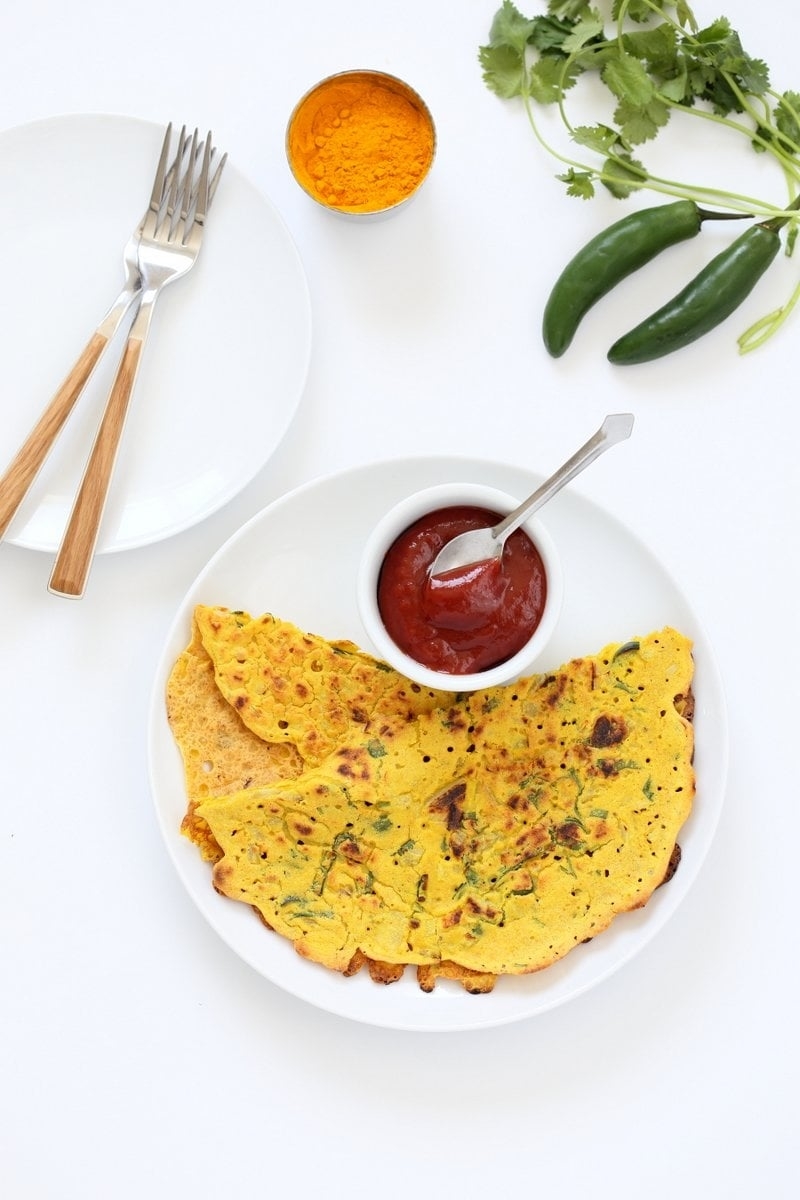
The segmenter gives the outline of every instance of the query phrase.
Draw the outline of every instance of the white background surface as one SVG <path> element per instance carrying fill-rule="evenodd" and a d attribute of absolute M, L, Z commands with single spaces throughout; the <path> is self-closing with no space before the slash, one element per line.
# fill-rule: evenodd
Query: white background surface
<path fill-rule="evenodd" d="M 241 1195 L 348 1196 L 459 1193 L 730 1197 L 795 1195 L 797 1119 L 795 777 L 798 695 L 796 524 L 796 321 L 763 352 L 738 359 L 733 340 L 745 325 L 787 297 L 797 266 L 783 263 L 726 328 L 662 363 L 616 372 L 604 360 L 620 316 L 675 290 L 718 234 L 680 248 L 652 274 L 631 281 L 587 321 L 571 352 L 556 364 L 545 356 L 537 333 L 543 300 L 566 255 L 624 210 L 608 198 L 589 205 L 565 199 L 519 110 L 486 91 L 475 58 L 494 14 L 494 1 L 264 5 L 250 0 L 163 9 L 147 0 L 124 12 L 89 0 L 69 5 L 33 0 L 6 13 L 0 51 L 0 127 L 66 112 L 105 112 L 210 126 L 239 169 L 279 207 L 299 247 L 311 287 L 314 328 L 310 378 L 294 424 L 276 455 L 234 501 L 202 524 L 159 545 L 98 559 L 82 602 L 48 596 L 49 556 L 0 545 L 3 789 L 0 805 L 0 1048 L 0 1181 L 12 1200 Z M 145 737 L 150 688 L 170 622 L 192 581 L 221 543 L 264 505 L 304 480 L 356 464 L 427 451 L 480 455 L 546 472 L 569 454 L 613 408 L 636 412 L 634 440 L 596 463 L 577 489 L 628 523 L 682 585 L 709 632 L 727 688 L 731 734 L 730 783 L 716 839 L 696 883 L 669 923 L 639 956 L 591 992 L 532 1020 L 475 1033 L 417 1034 L 374 1028 L 324 1013 L 268 984 L 223 946 L 187 897 L 164 848 L 149 794 Z M 361 226 L 321 213 L 294 185 L 282 152 L 286 118 L 297 97 L 324 73 L 365 65 L 401 74 L 428 99 L 440 144 L 432 178 L 411 206 L 389 221 Z M 785 2 L 774 22 L 740 0 L 724 4 L 751 53 L 769 60 L 777 87 L 798 87 L 793 61 L 800 19 Z M 42 294 L 41 335 L 69 318 L 70 297 Z M 0 346 L 15 339 L 14 296 L 3 296 Z M 703 146 L 681 146 L 688 169 L 716 165 Z M 236 420 L 236 396 L 220 398 L 220 419 Z M 720 14 L 698 0 L 701 22 Z M 0 386 L 3 409 L 16 401 Z"/>

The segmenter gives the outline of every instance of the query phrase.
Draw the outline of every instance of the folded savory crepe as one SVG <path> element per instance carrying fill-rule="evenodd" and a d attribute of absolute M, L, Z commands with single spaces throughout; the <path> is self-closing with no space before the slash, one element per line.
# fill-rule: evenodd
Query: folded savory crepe
<path fill-rule="evenodd" d="M 182 832 L 196 843 L 205 858 L 213 862 L 219 858 L 220 851 L 205 821 L 197 815 L 197 803 L 209 797 L 229 794 L 247 787 L 299 775 L 304 761 L 290 742 L 267 742 L 248 730 L 233 707 L 226 701 L 216 684 L 213 663 L 202 643 L 197 622 L 193 621 L 191 641 L 175 662 L 167 686 L 167 715 L 173 735 L 181 751 L 188 805 L 182 824 Z"/>
<path fill-rule="evenodd" d="M 693 669 L 691 644 L 670 628 L 510 686 L 465 695 L 414 692 L 407 682 L 346 643 L 344 655 L 354 660 L 341 676 L 339 649 L 276 620 L 201 608 L 196 615 L 206 688 L 209 677 L 235 720 L 245 759 L 251 736 L 270 750 L 245 781 L 238 761 L 211 756 L 202 792 L 186 770 L 190 801 L 185 831 L 215 863 L 212 880 L 219 893 L 252 906 L 270 929 L 290 940 L 301 955 L 347 975 L 366 963 L 375 979 L 393 980 L 412 964 L 427 991 L 440 975 L 455 978 L 470 990 L 487 991 L 498 976 L 541 970 L 608 926 L 617 914 L 643 905 L 674 867 L 677 836 L 691 809 L 694 787 L 690 701 Z M 195 640 L 172 674 L 170 714 L 185 760 L 201 755 L 206 732 L 191 742 L 173 714 L 191 712 L 191 702 L 177 703 Z M 313 707 L 278 701 L 307 688 L 312 669 Z M 315 738 L 307 714 L 314 711 Z"/>
<path fill-rule="evenodd" d="M 254 618 L 246 613 L 199 606 L 194 615 L 201 642 L 212 660 L 217 687 L 248 728 L 267 743 L 286 742 L 296 747 L 306 764 L 321 761 L 352 729 L 381 718 L 402 721 L 435 707 L 447 695 L 417 686 L 349 641 L 328 641 L 268 614 Z"/>

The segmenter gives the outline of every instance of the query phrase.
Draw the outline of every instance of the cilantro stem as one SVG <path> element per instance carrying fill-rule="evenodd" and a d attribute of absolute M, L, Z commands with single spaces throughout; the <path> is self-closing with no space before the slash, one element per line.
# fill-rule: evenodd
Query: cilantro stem
<path fill-rule="evenodd" d="M 738 347 L 741 354 L 748 353 L 760 347 L 776 333 L 790 315 L 800 299 L 800 283 L 797 284 L 789 300 L 786 304 L 761 318 L 748 328 L 737 340 Z"/>
<path fill-rule="evenodd" d="M 642 170 L 640 182 L 631 177 L 627 184 L 634 190 L 648 190 L 664 195 L 694 200 L 698 204 L 709 204 L 720 205 L 745 214 L 755 214 L 772 217 L 784 211 L 757 198 L 744 194 L 703 184 L 692 184 L 654 175 Z M 589 174 L 600 183 L 613 185 L 619 182 L 618 176 L 570 156 L 556 149 L 543 135 L 536 119 L 531 97 L 526 89 L 522 96 L 529 123 L 538 142 L 547 153 L 565 166 Z M 560 99 L 558 105 L 564 126 L 574 139 L 576 131 L 569 118 Z M 630 174 L 635 168 L 612 151 L 606 157 Z M 697 114 L 719 121 L 712 114 L 702 113 Z"/>
<path fill-rule="evenodd" d="M 783 152 L 776 151 L 775 144 L 746 125 L 701 109 L 691 109 L 691 115 L 745 136 L 776 159 L 789 185 L 789 178 L 794 183 L 800 183 L 800 162 L 795 162 Z M 775 210 L 775 206 L 753 198 L 744 197 L 737 193 L 718 191 L 719 196 L 735 198 L 745 201 L 748 207 L 760 212 L 770 213 Z M 684 106 L 660 94 L 659 98 L 672 110 L 681 115 L 687 112 Z"/>

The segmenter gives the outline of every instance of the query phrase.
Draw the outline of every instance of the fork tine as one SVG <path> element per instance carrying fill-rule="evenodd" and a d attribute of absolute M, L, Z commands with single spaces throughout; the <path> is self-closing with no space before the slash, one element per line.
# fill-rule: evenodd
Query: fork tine
<path fill-rule="evenodd" d="M 166 203 L 163 213 L 156 213 L 156 218 L 147 232 L 149 236 L 156 236 L 158 230 L 167 225 L 170 230 L 174 227 L 176 210 L 178 209 L 178 199 L 182 191 L 185 175 L 185 169 L 183 163 L 187 142 L 185 125 L 182 129 L 177 153 L 174 162 L 166 194 Z"/>
<path fill-rule="evenodd" d="M 215 168 L 212 176 L 209 182 L 208 199 L 208 208 L 211 205 L 219 182 L 220 177 L 228 156 L 226 151 L 222 156 Z"/>
<path fill-rule="evenodd" d="M 163 144 L 149 205 L 140 231 L 146 236 L 154 236 L 158 226 L 162 223 L 166 201 L 169 212 L 169 201 L 175 190 L 183 156 L 187 142 L 185 125 L 181 129 L 175 154 L 167 167 L 167 161 L 171 140 L 172 123 L 169 124 Z"/>
<path fill-rule="evenodd" d="M 227 151 L 219 158 L 217 148 L 211 144 L 211 154 L 207 211 L 210 206 L 217 188 L 222 171 L 228 158 Z M 205 152 L 206 144 L 206 139 L 199 143 L 197 150 L 198 157 Z M 210 133 L 207 141 L 211 141 Z"/>
<path fill-rule="evenodd" d="M 192 199 L 194 180 L 194 175 L 198 151 L 198 131 L 196 127 L 191 142 L 191 147 L 182 182 L 181 192 L 180 217 L 182 221 L 186 219 Z"/>
<path fill-rule="evenodd" d="M 209 181 L 212 146 L 210 130 L 206 139 L 201 172 L 197 187 L 198 195 L 194 219 L 196 223 L 202 223 L 205 219 L 209 202 Z"/>
<path fill-rule="evenodd" d="M 172 172 L 180 177 L 180 173 L 184 168 L 184 161 L 191 142 L 191 135 L 187 133 L 187 126 L 183 125 L 181 131 L 175 156 L 172 166 Z M 169 181 L 171 182 L 171 176 Z"/>
<path fill-rule="evenodd" d="M 150 210 L 157 211 L 163 199 L 165 183 L 167 172 L 167 162 L 171 143 L 172 131 L 172 123 L 170 122 L 167 127 L 153 184 L 150 201 Z"/>

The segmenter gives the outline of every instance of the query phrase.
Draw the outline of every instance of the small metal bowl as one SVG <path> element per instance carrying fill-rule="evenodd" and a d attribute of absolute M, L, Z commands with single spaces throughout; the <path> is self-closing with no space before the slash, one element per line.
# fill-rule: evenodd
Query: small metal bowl
<path fill-rule="evenodd" d="M 329 211 L 359 218 L 381 216 L 398 211 L 416 194 L 429 172 L 436 152 L 436 131 L 430 111 L 416 91 L 399 78 L 383 72 L 361 69 L 337 73 L 320 81 L 303 96 L 293 110 L 287 126 L 285 145 L 289 166 L 297 183 L 313 200 Z"/>
<path fill-rule="evenodd" d="M 563 571 L 557 548 L 547 529 L 537 517 L 529 518 L 522 527 L 537 548 L 545 570 L 547 593 L 545 607 L 538 625 L 526 643 L 514 655 L 498 665 L 471 674 L 450 674 L 432 669 L 412 658 L 395 643 L 384 624 L 378 600 L 378 585 L 383 562 L 389 549 L 399 535 L 421 517 L 451 505 L 476 505 L 504 515 L 515 508 L 520 501 L 497 489 L 481 484 L 461 482 L 436 485 L 408 496 L 385 514 L 374 528 L 363 548 L 356 585 L 357 604 L 362 625 L 369 641 L 377 654 L 407 678 L 422 686 L 455 692 L 475 691 L 507 683 L 530 672 L 545 650 L 553 635 L 561 613 L 564 587 Z"/>

